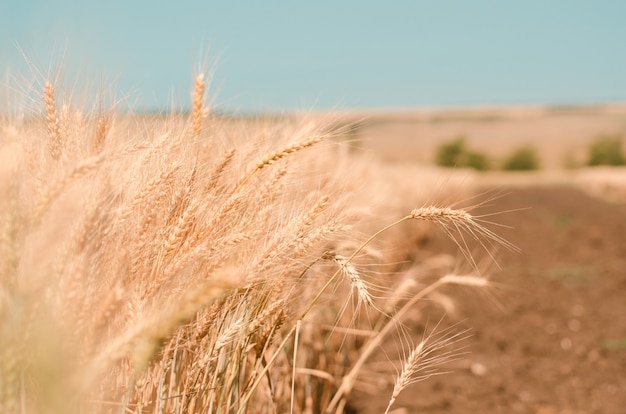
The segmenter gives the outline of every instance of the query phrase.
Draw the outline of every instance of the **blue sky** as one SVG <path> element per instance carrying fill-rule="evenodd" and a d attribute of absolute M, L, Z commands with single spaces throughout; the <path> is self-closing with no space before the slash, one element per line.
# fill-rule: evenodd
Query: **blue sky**
<path fill-rule="evenodd" d="M 22 53 L 40 70 L 93 84 L 105 84 L 139 108 L 166 108 L 173 100 L 179 105 L 188 105 L 193 71 L 205 61 L 214 74 L 211 88 L 218 108 L 240 112 L 283 109 L 392 107 L 542 103 L 557 104 L 626 100 L 626 0 L 526 0 L 334 1 L 172 1 L 118 0 L 101 1 L 79 0 L 0 0 L 0 71 L 34 77 Z"/>

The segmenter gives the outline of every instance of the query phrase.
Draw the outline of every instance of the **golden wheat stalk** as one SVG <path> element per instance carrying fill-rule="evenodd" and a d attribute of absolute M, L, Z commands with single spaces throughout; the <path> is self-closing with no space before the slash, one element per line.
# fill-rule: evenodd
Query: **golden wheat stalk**
<path fill-rule="evenodd" d="M 256 170 L 262 169 L 285 157 L 290 154 L 297 152 L 321 142 L 323 138 L 320 136 L 315 136 L 300 142 L 295 143 L 291 145 L 287 146 L 280 150 L 269 154 L 262 160 L 256 165 Z"/>
<path fill-rule="evenodd" d="M 57 115 L 55 100 L 55 95 L 54 86 L 48 81 L 46 81 L 44 90 L 43 99 L 45 104 L 46 120 L 49 136 L 49 140 L 48 147 L 51 157 L 56 160 L 60 157 L 62 149 L 62 140 L 59 119 Z"/>
<path fill-rule="evenodd" d="M 439 333 L 433 333 L 419 342 L 406 359 L 402 365 L 402 369 L 396 380 L 391 396 L 384 414 L 388 414 L 400 393 L 410 385 L 414 383 L 428 379 L 435 375 L 440 375 L 446 373 L 437 369 L 441 365 L 450 362 L 457 358 L 462 352 L 458 349 L 445 349 L 467 338 L 467 330 L 462 330 L 454 334 L 449 328 Z"/>
<path fill-rule="evenodd" d="M 94 146 L 96 152 L 100 152 L 103 148 L 107 134 L 110 128 L 111 119 L 109 115 L 105 114 L 102 114 L 98 116 L 96 128 L 96 133 L 95 137 Z"/>
<path fill-rule="evenodd" d="M 319 242 L 329 235 L 351 230 L 351 226 L 340 224 L 334 221 L 329 221 L 331 222 L 322 225 L 311 230 L 310 232 L 297 237 L 293 255 L 296 258 L 302 257 L 306 252 L 310 250 Z"/>
<path fill-rule="evenodd" d="M 302 220 L 300 227 L 300 231 L 305 228 L 311 226 L 316 217 L 320 215 L 324 209 L 328 206 L 330 198 L 328 195 L 322 195 L 318 200 L 314 206 L 309 210 Z"/>
<path fill-rule="evenodd" d="M 250 178 L 258 171 L 291 154 L 312 146 L 322 141 L 324 137 L 320 136 L 314 136 L 314 137 L 289 145 L 277 151 L 268 154 L 243 178 L 235 188 L 235 192 L 245 185 Z"/>
<path fill-rule="evenodd" d="M 200 206 L 200 201 L 194 198 L 179 217 L 174 227 L 170 232 L 164 244 L 163 249 L 165 255 L 169 255 L 177 248 L 181 246 L 184 240 L 190 232 L 192 227 L 196 221 L 196 213 Z"/>
<path fill-rule="evenodd" d="M 193 136 L 195 137 L 199 136 L 202 131 L 203 122 L 206 115 L 203 105 L 205 86 L 204 73 L 199 73 L 195 80 L 193 97 L 192 124 Z"/>
<path fill-rule="evenodd" d="M 347 257 L 330 252 L 325 257 L 334 261 L 339 266 L 341 271 L 346 277 L 357 293 L 359 303 L 363 302 L 370 306 L 373 306 L 373 300 L 366 283 L 359 275 L 355 267 L 349 262 Z"/>
<path fill-rule="evenodd" d="M 211 174 L 207 184 L 205 186 L 205 190 L 208 191 L 213 190 L 229 165 L 232 161 L 236 153 L 236 149 L 232 148 L 226 153 L 221 161 L 215 167 Z"/>
<path fill-rule="evenodd" d="M 250 334 L 254 333 L 269 321 L 270 321 L 272 316 L 277 314 L 281 312 L 281 308 L 285 307 L 286 298 L 281 298 L 276 300 L 269 305 L 254 318 L 247 328 L 247 332 Z"/>
<path fill-rule="evenodd" d="M 232 342 L 237 335 L 241 333 L 242 326 L 244 325 L 244 319 L 241 317 L 234 322 L 225 330 L 218 336 L 214 346 L 213 353 L 217 352 Z"/>
<path fill-rule="evenodd" d="M 471 214 L 464 210 L 460 209 L 455 209 L 444 207 L 429 206 L 427 207 L 423 207 L 412 210 L 409 216 L 410 219 L 418 219 L 440 223 L 447 221 L 456 221 L 470 224 L 473 223 L 473 218 Z"/>

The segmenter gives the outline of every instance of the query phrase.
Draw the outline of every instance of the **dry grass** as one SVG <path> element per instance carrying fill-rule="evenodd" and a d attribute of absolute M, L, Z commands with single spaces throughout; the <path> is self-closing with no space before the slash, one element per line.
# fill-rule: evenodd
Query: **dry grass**
<path fill-rule="evenodd" d="M 3 118 L 0 127 L 0 159 L 12 160 L 0 168 L 0 412 L 48 412 L 211 413 L 342 412 L 366 360 L 383 341 L 392 340 L 408 311 L 444 283 L 483 286 L 475 276 L 445 276 L 405 298 L 406 286 L 367 270 L 372 263 L 393 263 L 400 249 L 406 258 L 414 248 L 396 230 L 402 222 L 434 221 L 465 242 L 463 233 L 488 243 L 501 241 L 466 210 L 440 207 L 412 209 L 419 199 L 434 198 L 402 191 L 403 201 L 411 200 L 413 207 L 393 204 L 389 182 L 377 182 L 386 175 L 380 165 L 347 153 L 324 127 L 305 122 L 240 122 L 212 115 L 204 103 L 204 76 L 195 79 L 192 114 L 168 114 L 153 119 L 110 112 L 84 113 L 57 95 L 52 83 L 45 82 L 42 117 L 24 120 Z M 458 337 L 452 333 L 423 340 L 408 358 L 389 406 L 404 386 L 424 376 L 422 368 L 450 358 L 450 351 L 438 352 Z M 428 177 L 411 176 L 411 184 L 422 189 L 430 185 Z"/>

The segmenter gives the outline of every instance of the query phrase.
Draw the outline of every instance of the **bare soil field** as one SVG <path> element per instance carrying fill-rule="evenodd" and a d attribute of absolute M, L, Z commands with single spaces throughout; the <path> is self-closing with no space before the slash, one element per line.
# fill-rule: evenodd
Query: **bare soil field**
<path fill-rule="evenodd" d="M 471 328 L 472 335 L 466 342 L 468 352 L 448 367 L 452 372 L 442 376 L 434 376 L 407 389 L 398 399 L 396 413 L 517 413 L 550 414 L 623 413 L 626 406 L 626 262 L 626 205 L 608 202 L 589 196 L 573 186 L 555 185 L 512 187 L 488 208 L 489 212 L 515 210 L 497 217 L 497 222 L 513 228 L 497 231 L 521 249 L 521 253 L 503 252 L 499 259 L 501 270 L 494 272 L 493 281 L 498 289 L 488 294 L 467 288 L 449 288 L 457 311 L 449 315 L 435 300 L 426 310 L 431 325 L 445 316 L 439 329 L 452 324 L 458 329 Z M 354 412 L 363 414 L 384 412 L 393 385 L 382 383 L 378 394 L 356 394 L 350 403 Z M 428 241 L 418 249 L 438 249 L 451 243 L 442 235 Z M 423 331 L 425 327 L 419 324 L 410 328 Z M 382 360 L 390 356 L 380 355 Z"/>

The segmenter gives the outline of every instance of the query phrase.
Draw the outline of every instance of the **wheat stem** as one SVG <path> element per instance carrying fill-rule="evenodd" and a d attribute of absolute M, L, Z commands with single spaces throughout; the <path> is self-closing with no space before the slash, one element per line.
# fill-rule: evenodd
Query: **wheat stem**
<path fill-rule="evenodd" d="M 301 324 L 301 320 L 296 321 L 296 327 L 294 343 L 293 362 L 291 388 L 290 414 L 293 414 L 294 410 L 295 394 L 295 383 L 297 360 L 297 356 L 299 340 L 299 336 Z"/>

